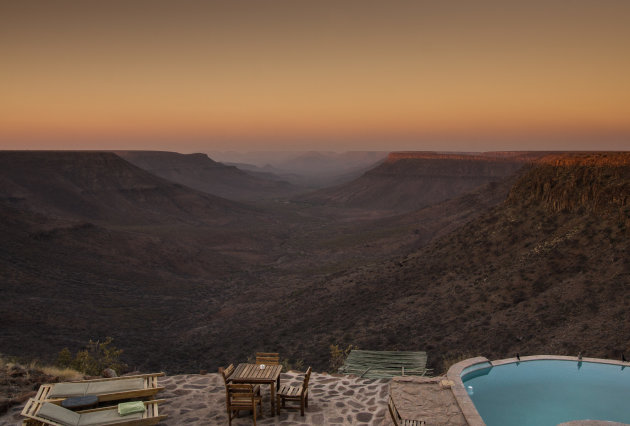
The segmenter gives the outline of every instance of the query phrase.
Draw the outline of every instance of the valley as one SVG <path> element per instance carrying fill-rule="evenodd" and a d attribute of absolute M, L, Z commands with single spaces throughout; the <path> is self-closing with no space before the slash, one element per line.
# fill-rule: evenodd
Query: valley
<path fill-rule="evenodd" d="M 382 350 L 427 350 L 430 366 L 440 372 L 453 360 L 468 356 L 506 357 L 516 353 L 585 354 L 617 358 L 630 338 L 630 322 L 624 319 L 630 302 L 623 289 L 630 284 L 629 245 L 630 153 L 489 153 L 477 155 L 422 153 L 390 154 L 386 162 L 340 186 L 301 193 L 295 185 L 259 179 L 201 156 L 191 157 L 173 153 L 0 152 L 0 323 L 0 349 L 6 355 L 52 361 L 64 346 L 76 351 L 89 340 L 113 336 L 131 369 L 194 372 L 245 359 L 257 351 L 279 351 L 283 357 L 327 370 L 330 344 Z M 182 166 L 175 161 L 201 162 L 198 168 Z"/>

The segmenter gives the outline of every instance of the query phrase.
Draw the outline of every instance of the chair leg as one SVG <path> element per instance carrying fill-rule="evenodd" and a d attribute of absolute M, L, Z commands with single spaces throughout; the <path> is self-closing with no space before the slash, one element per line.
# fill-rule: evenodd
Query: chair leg
<path fill-rule="evenodd" d="M 308 407 L 308 392 L 305 397 L 305 405 L 307 409 Z"/>
<path fill-rule="evenodd" d="M 305 402 L 304 398 L 301 398 L 300 403 L 301 416 L 304 416 L 304 410 Z"/>

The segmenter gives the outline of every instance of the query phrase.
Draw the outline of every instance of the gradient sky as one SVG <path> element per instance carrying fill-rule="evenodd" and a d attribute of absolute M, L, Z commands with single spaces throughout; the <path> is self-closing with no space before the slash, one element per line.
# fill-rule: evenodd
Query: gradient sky
<path fill-rule="evenodd" d="M 184 152 L 220 150 L 457 150 L 462 151 L 552 149 L 630 149 L 630 0 L 429 1 L 415 0 L 226 0 L 222 1 L 100 0 L 0 0 L 0 149 L 160 149 Z"/>

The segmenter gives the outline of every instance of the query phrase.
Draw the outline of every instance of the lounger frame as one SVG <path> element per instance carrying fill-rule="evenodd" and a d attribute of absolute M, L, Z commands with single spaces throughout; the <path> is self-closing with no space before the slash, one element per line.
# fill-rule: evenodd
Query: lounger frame
<path fill-rule="evenodd" d="M 144 384 L 143 389 L 137 389 L 104 394 L 96 394 L 99 402 L 113 401 L 125 399 L 152 397 L 159 392 L 166 388 L 158 386 L 158 377 L 164 376 L 165 372 L 156 373 L 117 377 L 113 378 L 96 379 L 90 380 L 74 381 L 69 383 L 85 383 L 111 381 L 127 379 L 144 378 Z M 46 384 L 41 385 L 34 399 L 41 401 L 46 401 L 54 403 L 59 403 L 67 398 L 62 397 L 50 398 L 48 397 L 52 390 L 54 384 Z"/>
<path fill-rule="evenodd" d="M 136 419 L 124 422 L 110 423 L 117 426 L 142 426 L 155 425 L 169 416 L 165 415 L 159 415 L 158 403 L 165 403 L 165 399 L 157 400 L 144 401 L 146 409 L 141 419 Z M 59 423 L 43 418 L 38 416 L 39 410 L 44 403 L 50 401 L 38 400 L 30 398 L 20 414 L 28 419 L 23 421 L 22 425 L 40 425 L 63 426 Z M 77 411 L 79 414 L 108 410 L 117 410 L 117 406 L 111 406 L 87 410 Z"/>

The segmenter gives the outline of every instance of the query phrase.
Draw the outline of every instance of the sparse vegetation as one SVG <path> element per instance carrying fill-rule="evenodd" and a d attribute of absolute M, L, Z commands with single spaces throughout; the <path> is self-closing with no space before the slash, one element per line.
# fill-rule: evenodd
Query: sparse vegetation
<path fill-rule="evenodd" d="M 70 351 L 67 347 L 63 349 L 58 353 L 56 364 L 60 369 L 71 369 L 93 376 L 100 375 L 105 368 L 110 368 L 120 374 L 127 368 L 120 360 L 120 355 L 124 351 L 113 346 L 113 338 L 107 337 L 103 342 L 90 340 L 84 349 L 78 351 L 73 358 Z"/>
<path fill-rule="evenodd" d="M 343 347 L 340 348 L 338 344 L 330 345 L 330 359 L 329 366 L 331 373 L 336 373 L 339 369 L 344 363 L 351 351 L 355 349 L 359 349 L 357 346 L 350 344 L 344 349 Z"/>

